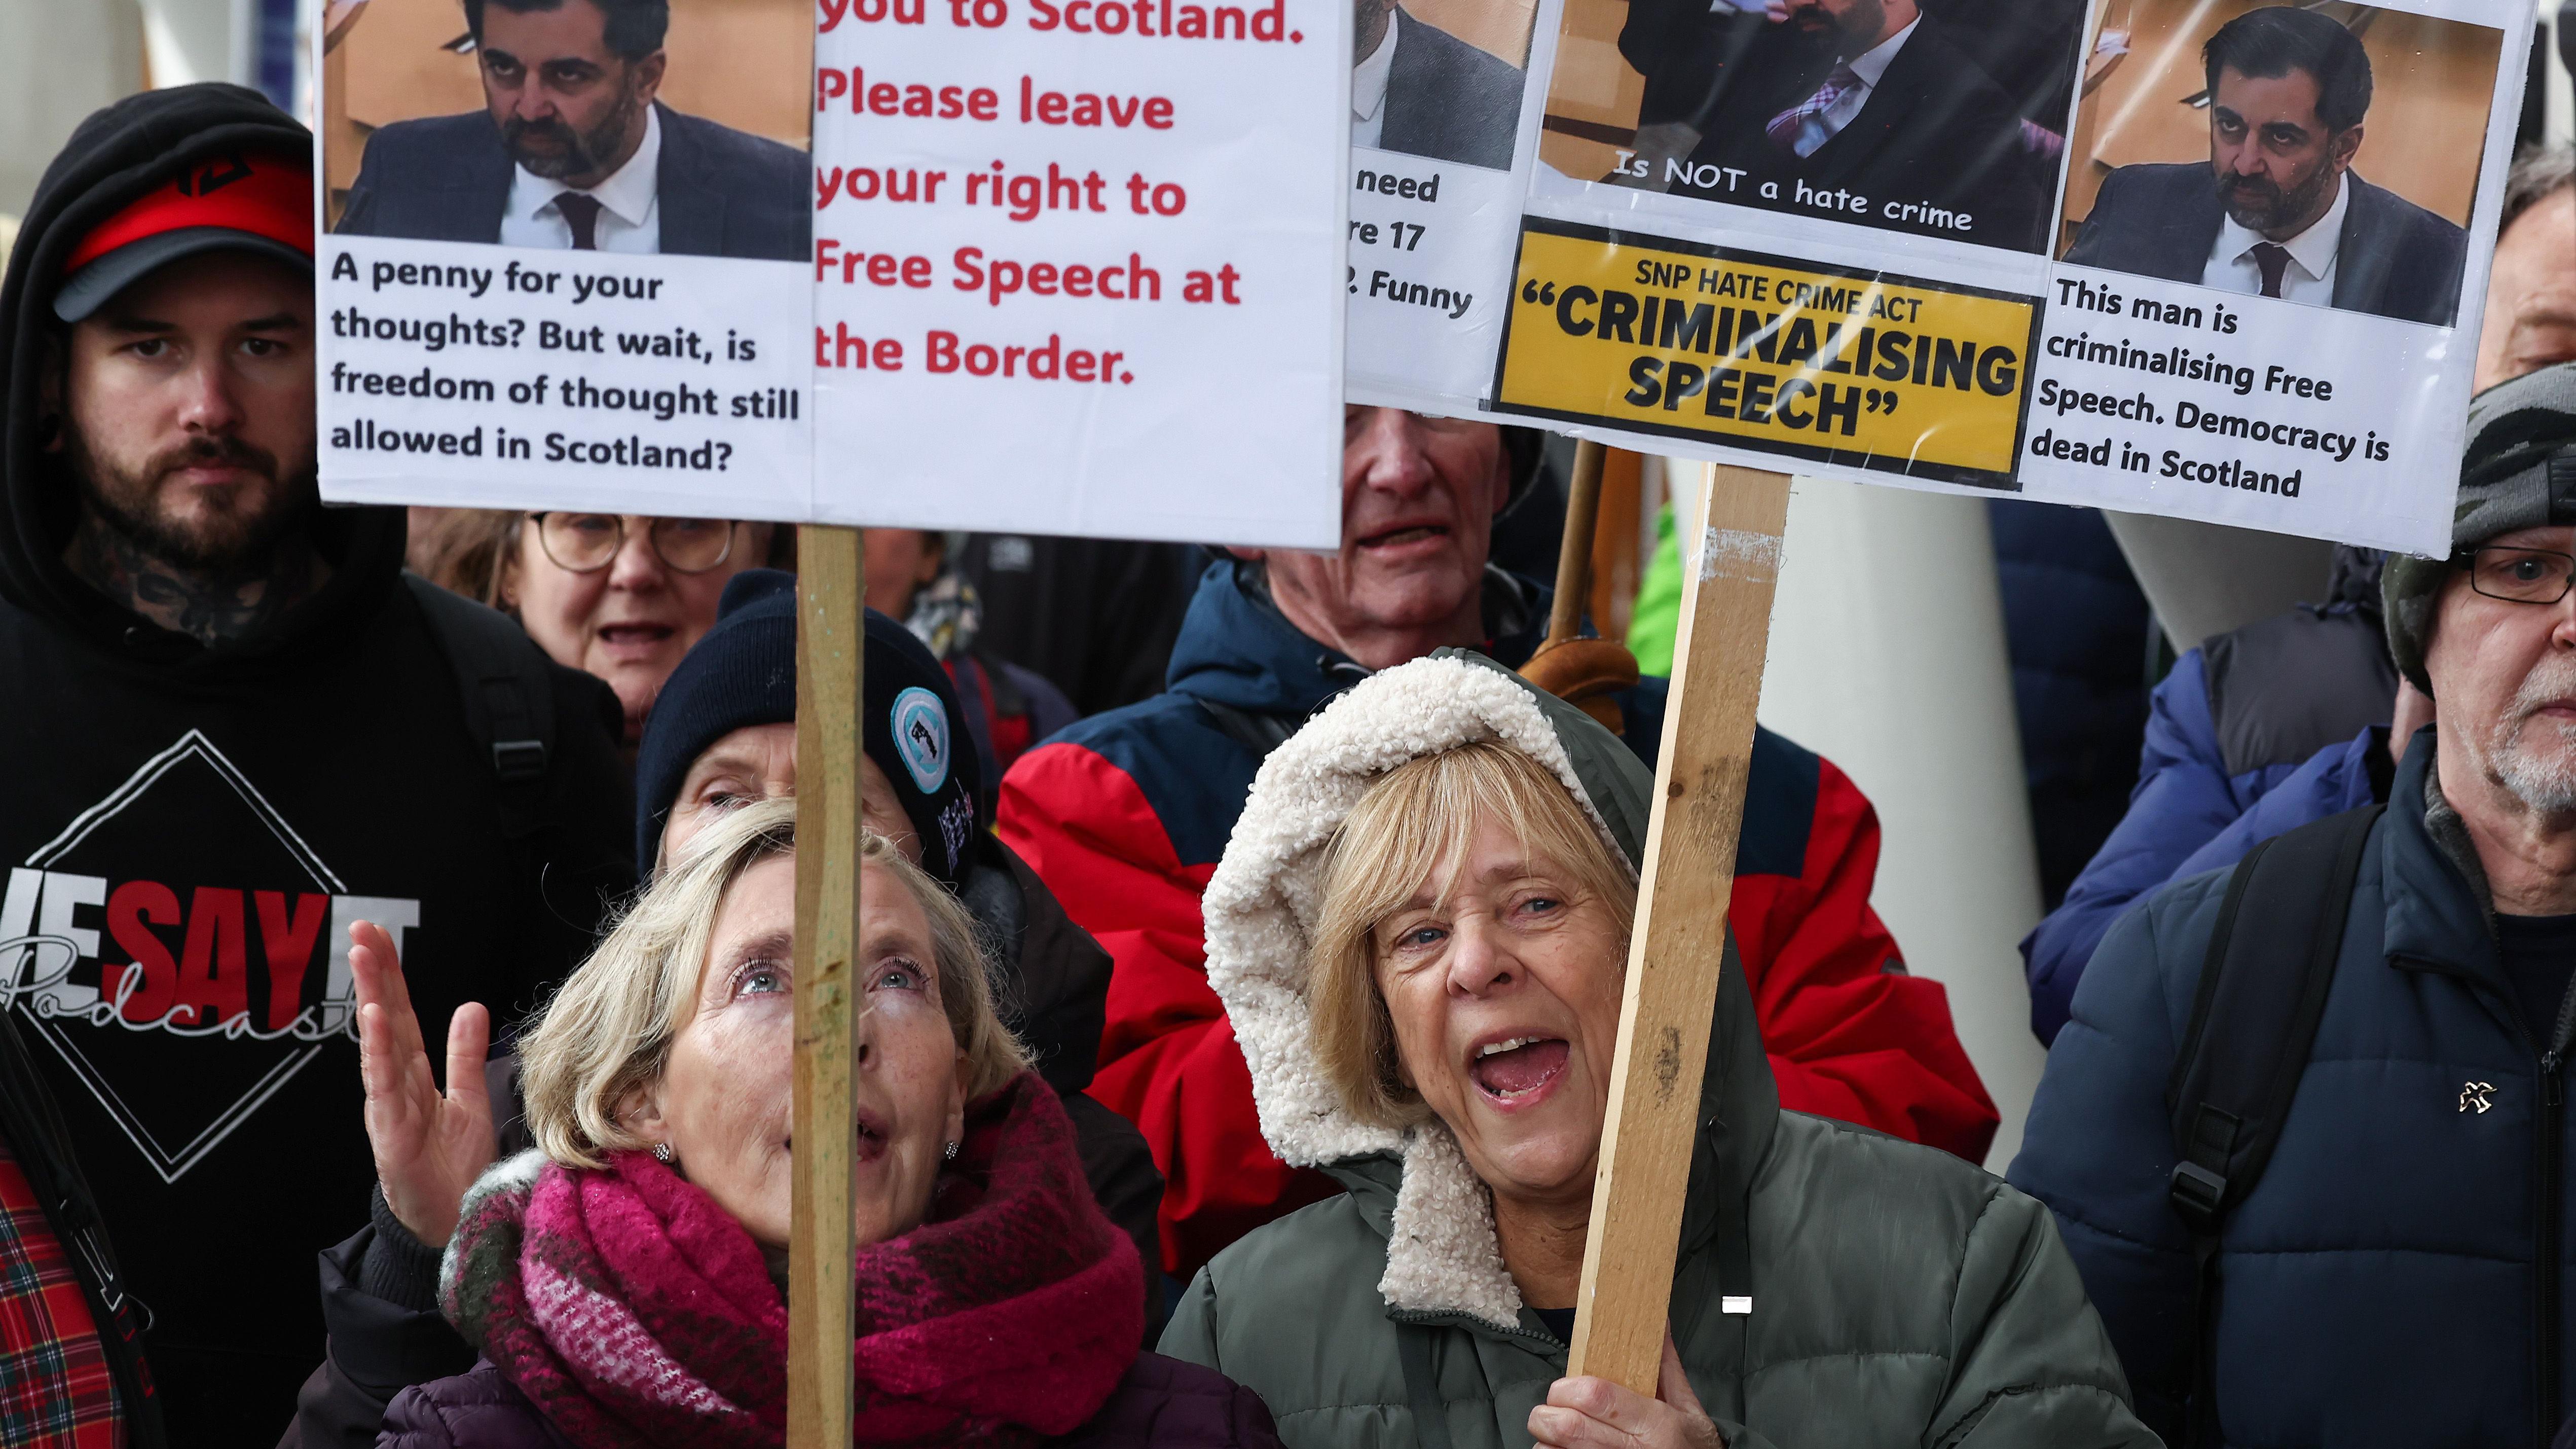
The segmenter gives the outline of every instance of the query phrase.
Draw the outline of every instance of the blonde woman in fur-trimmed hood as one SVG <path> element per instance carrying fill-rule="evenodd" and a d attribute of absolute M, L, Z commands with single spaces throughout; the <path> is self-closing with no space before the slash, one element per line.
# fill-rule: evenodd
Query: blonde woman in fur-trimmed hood
<path fill-rule="evenodd" d="M 1599 1380 L 1562 1377 L 1602 1130 L 1651 780 L 1628 750 L 1589 719 L 1477 656 L 1449 651 L 1372 676 L 1269 756 L 1206 895 L 1210 979 L 1237 1028 L 1268 1142 L 1288 1162 L 1328 1170 L 1348 1191 L 1253 1232 L 1192 1281 L 1161 1345 L 1165 1353 L 1215 1367 L 1263 1396 L 1290 1447 L 1779 1446 L 2149 1445 L 2112 1350 L 2045 1209 L 1995 1178 L 1944 1153 L 1780 1107 L 1731 945 L 1722 978 L 1673 1290 L 1663 1389 L 1651 1400 Z"/>

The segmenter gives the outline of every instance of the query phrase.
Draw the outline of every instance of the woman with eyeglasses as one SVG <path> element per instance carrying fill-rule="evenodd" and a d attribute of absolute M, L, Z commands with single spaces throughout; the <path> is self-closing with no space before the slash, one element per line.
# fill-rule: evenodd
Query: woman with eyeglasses
<path fill-rule="evenodd" d="M 431 580 L 512 614 L 551 658 L 609 682 L 624 709 L 624 745 L 634 748 L 654 698 L 689 647 L 713 625 L 726 581 L 745 569 L 789 563 L 772 552 L 792 549 L 792 531 L 757 522 L 589 513 L 458 510 L 439 519 L 416 555 Z"/>

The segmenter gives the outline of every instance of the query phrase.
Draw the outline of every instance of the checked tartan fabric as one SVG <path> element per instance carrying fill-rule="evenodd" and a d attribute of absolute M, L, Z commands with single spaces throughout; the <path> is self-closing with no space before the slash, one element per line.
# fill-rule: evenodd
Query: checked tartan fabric
<path fill-rule="evenodd" d="M 34 1190 L 4 1146 L 0 1146 L 0 1444 L 12 1449 L 118 1449 L 126 1440 L 114 1382 L 79 1278 L 44 1215 Z"/>

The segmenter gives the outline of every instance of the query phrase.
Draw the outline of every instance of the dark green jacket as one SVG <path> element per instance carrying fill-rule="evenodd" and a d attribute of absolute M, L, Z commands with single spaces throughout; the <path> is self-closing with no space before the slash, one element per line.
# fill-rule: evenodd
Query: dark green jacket
<path fill-rule="evenodd" d="M 1288 1162 L 1325 1167 L 1348 1191 L 1260 1228 L 1221 1253 L 1192 1282 L 1159 1345 L 1163 1353 L 1214 1368 L 1262 1395 L 1290 1449 L 1493 1449 L 1531 1444 L 1526 1419 L 1564 1369 L 1566 1349 L 1521 1302 L 1495 1247 L 1488 1195 L 1442 1124 L 1397 1131 L 1356 1121 L 1317 1065 L 1306 980 L 1323 845 L 1377 775 L 1401 761 L 1480 738 L 1502 741 L 1548 768 L 1632 864 L 1643 855 L 1653 780 L 1634 756 L 1590 718 L 1481 658 L 1446 651 L 1375 675 L 1317 716 L 1267 759 L 1204 899 L 1211 983 L 1227 1007 L 1272 1147 Z M 2132 1414 L 2122 1369 L 2045 1207 L 1950 1154 L 1823 1118 L 1782 1112 L 1731 936 L 1722 965 L 1669 1317 L 1685 1370 L 1730 1445 L 1870 1449 L 1971 1444 L 2081 1449 L 2158 1443 Z M 1447 1433 L 1422 1433 L 1415 1413 L 1437 1399 Z M 1750 1312 L 1725 1313 L 1725 1300 L 1750 1297 Z"/>
<path fill-rule="evenodd" d="M 1731 1447 L 2022 1445 L 2059 1449 L 2158 1442 L 2131 1414 L 2124 1375 L 2045 1208 L 1998 1179 L 1947 1154 L 1828 1119 L 1778 1111 L 1758 1042 L 1739 1042 L 1721 1075 L 1728 1025 L 1721 1021 L 1705 1098 L 1721 1125 L 1700 1135 L 1672 1300 L 1672 1330 L 1694 1388 Z M 1217 1257 L 1191 1284 L 1161 1342 L 1161 1352 L 1215 1368 L 1262 1395 L 1291 1449 L 1419 1445 L 1398 1340 L 1404 1324 L 1420 1324 L 1455 1449 L 1530 1445 L 1526 1419 L 1564 1369 L 1568 1350 L 1525 1307 L 1511 1332 L 1464 1313 L 1396 1312 L 1379 1295 L 1401 1167 L 1395 1154 L 1370 1154 L 1329 1168 L 1349 1191 L 1262 1228 Z M 1738 1089 L 1738 1120 L 1769 1118 L 1749 1137 L 1751 1315 L 1718 1311 L 1730 1230 L 1721 1155 L 1728 1084 Z"/>

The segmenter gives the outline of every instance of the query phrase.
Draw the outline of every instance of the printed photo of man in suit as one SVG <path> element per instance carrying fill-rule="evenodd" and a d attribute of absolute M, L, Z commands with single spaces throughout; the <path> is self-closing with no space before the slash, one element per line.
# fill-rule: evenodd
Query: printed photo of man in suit
<path fill-rule="evenodd" d="M 562 249 L 802 260 L 809 253 L 811 172 L 802 151 L 670 109 L 655 98 L 665 74 L 669 0 L 463 0 L 486 101 L 486 111 L 389 123 L 371 135 L 337 233 Z"/>
<path fill-rule="evenodd" d="M 1914 0 L 1769 0 L 1767 21 L 1786 27 L 1795 47 L 1775 62 L 1739 71 L 1706 114 L 1703 138 L 1688 159 L 1693 167 L 1712 165 L 1734 173 L 1706 185 L 1676 185 L 1671 192 L 2025 251 L 2041 249 L 2054 161 L 2034 151 L 2014 102 Z M 1765 183 L 1777 188 L 1777 199 L 1764 198 Z"/>
<path fill-rule="evenodd" d="M 1405 12 L 1394 0 L 1354 0 L 1354 59 L 1351 126 L 1353 147 L 1378 149 L 1503 171 L 1511 168 L 1525 73 L 1491 54 Z"/>
<path fill-rule="evenodd" d="M 2108 174 L 2065 262 L 2447 327 L 2456 316 L 2467 243 L 2464 229 L 2362 178 L 2352 170 L 2372 96 L 2372 70 L 2363 45 L 2344 25 L 2321 13 L 2276 5 L 2250 11 L 2216 30 L 2202 49 L 2209 94 L 2209 162 L 2131 165 Z"/>

